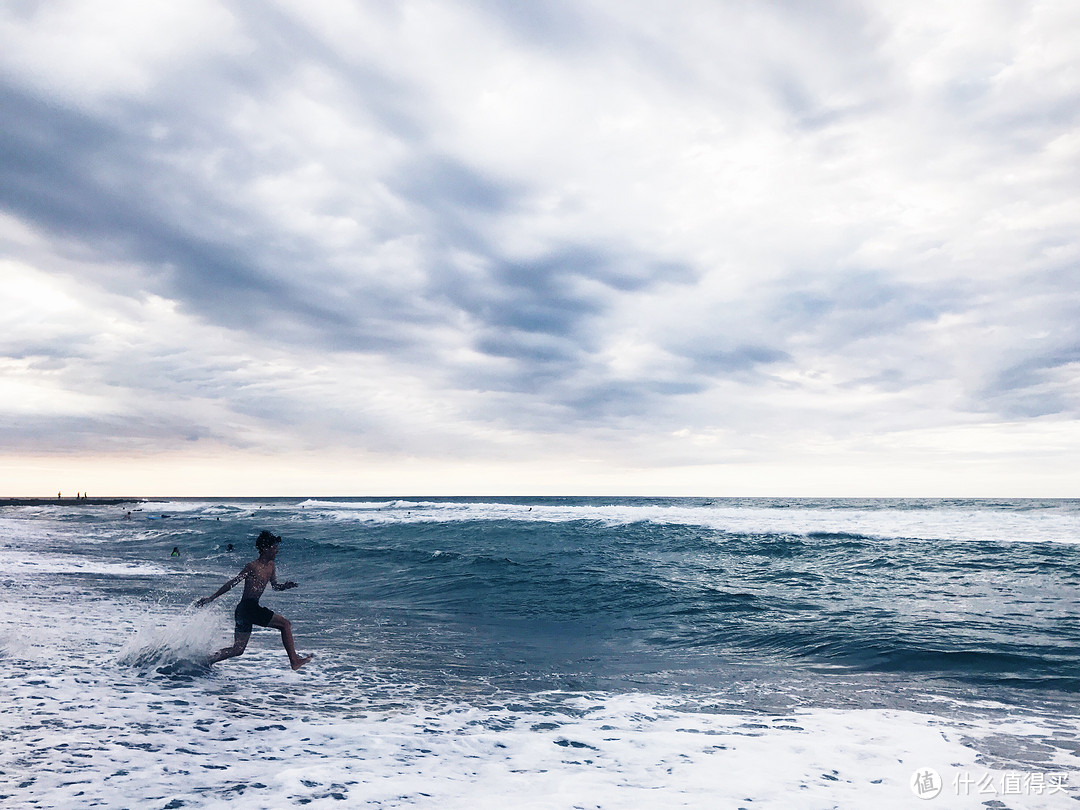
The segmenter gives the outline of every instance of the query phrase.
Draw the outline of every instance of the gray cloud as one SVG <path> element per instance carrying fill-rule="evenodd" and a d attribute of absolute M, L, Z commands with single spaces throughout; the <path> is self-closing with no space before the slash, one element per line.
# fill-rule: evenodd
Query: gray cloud
<path fill-rule="evenodd" d="M 769 318 L 786 334 L 800 333 L 812 336 L 827 350 L 838 351 L 860 339 L 898 332 L 914 323 L 932 321 L 946 313 L 964 308 L 969 296 L 952 282 L 915 284 L 892 278 L 881 272 L 851 272 L 810 279 L 810 283 L 797 276 L 787 278 L 778 285 L 788 289 L 778 292 Z"/>
<path fill-rule="evenodd" d="M 116 416 L 22 415 L 16 420 L 0 419 L 0 439 L 8 452 L 57 453 L 99 452 L 108 453 L 144 451 L 148 444 L 177 450 L 201 442 L 232 447 L 243 446 L 238 436 L 225 430 L 215 430 L 212 425 L 201 424 L 194 420 L 172 419 L 159 415 L 143 416 Z"/>
<path fill-rule="evenodd" d="M 195 308 L 210 310 L 224 320 L 250 325 L 258 321 L 260 311 L 280 309 L 283 305 L 314 319 L 334 318 L 334 313 L 304 301 L 285 283 L 265 270 L 260 262 L 259 240 L 228 239 L 225 233 L 202 232 L 176 217 L 178 203 L 208 204 L 235 226 L 246 219 L 239 211 L 224 211 L 197 187 L 187 189 L 189 200 L 175 200 L 157 191 L 170 185 L 169 169 L 154 164 L 124 129 L 53 105 L 6 87 L 0 89 L 0 103 L 12 113 L 12 123 L 0 136 L 5 159 L 0 166 L 0 202 L 7 209 L 59 235 L 75 239 L 98 254 L 147 264 L 153 276 L 168 278 L 173 289 L 164 288 Z"/>
<path fill-rule="evenodd" d="M 557 51 L 571 51 L 586 52 L 595 45 L 598 37 L 603 35 L 603 30 L 596 20 L 582 4 L 559 0 L 543 3 L 504 3 L 497 0 L 475 0 L 473 5 L 491 17 L 521 41 L 530 45 L 553 49 Z"/>
<path fill-rule="evenodd" d="M 407 164 L 396 186 L 403 196 L 439 212 L 445 217 L 454 217 L 463 212 L 500 213 L 516 205 L 517 194 L 506 185 L 485 177 L 449 156 L 441 155 L 423 155 Z"/>
<path fill-rule="evenodd" d="M 996 370 L 988 384 L 977 391 L 971 403 L 975 409 L 995 411 L 1010 419 L 1033 418 L 1061 414 L 1074 418 L 1080 417 L 1080 394 L 1076 382 L 1076 367 L 1080 366 L 1080 338 L 1074 327 L 1063 334 L 1055 335 L 1050 346 L 1029 354 Z M 1008 353 L 1015 355 L 1015 350 Z"/>
<path fill-rule="evenodd" d="M 442 42 L 399 9 L 355 6 L 358 21 L 389 40 L 386 49 L 350 47 L 310 15 L 228 2 L 236 24 L 235 47 L 197 54 L 147 72 L 146 84 L 81 98 L 38 84 L 33 72 L 4 61 L 0 79 L 0 211 L 35 235 L 3 237 L 6 255 L 77 291 L 95 286 L 113 296 L 90 315 L 22 312 L 0 342 L 19 385 L 41 382 L 98 400 L 106 414 L 13 415 L 0 431 L 16 448 L 187 443 L 254 447 L 278 430 L 297 446 L 348 444 L 414 454 L 418 447 L 508 449 L 556 437 L 618 452 L 631 435 L 639 458 L 731 458 L 716 436 L 757 430 L 759 423 L 835 437 L 873 431 L 894 412 L 931 427 L 980 415 L 990 419 L 1076 419 L 1075 263 L 1075 88 L 1052 89 L 1008 37 L 965 61 L 945 48 L 928 53 L 886 9 L 855 3 L 734 8 L 705 3 L 661 11 L 645 4 L 509 4 L 484 1 L 446 12 L 462 41 Z M 177 309 L 166 334 L 151 338 L 157 298 Z M 665 443 L 676 430 L 690 438 L 676 450 Z M 18 24 L 34 26 L 35 13 L 26 5 Z M 516 82 L 504 88 L 500 71 L 510 65 Z"/>
<path fill-rule="evenodd" d="M 694 361 L 696 371 L 711 377 L 743 372 L 763 366 L 791 360 L 791 355 L 784 351 L 767 346 L 757 345 L 739 345 L 726 350 L 714 347 L 703 347 L 687 350 L 684 354 Z"/>

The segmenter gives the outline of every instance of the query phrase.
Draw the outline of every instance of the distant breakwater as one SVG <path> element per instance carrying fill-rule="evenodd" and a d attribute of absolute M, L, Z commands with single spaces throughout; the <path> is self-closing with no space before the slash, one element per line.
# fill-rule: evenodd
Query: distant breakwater
<path fill-rule="evenodd" d="M 61 505 L 68 506 L 72 505 L 89 506 L 112 506 L 143 502 L 142 498 L 85 498 L 72 497 L 68 498 L 0 498 L 0 506 L 32 506 Z"/>

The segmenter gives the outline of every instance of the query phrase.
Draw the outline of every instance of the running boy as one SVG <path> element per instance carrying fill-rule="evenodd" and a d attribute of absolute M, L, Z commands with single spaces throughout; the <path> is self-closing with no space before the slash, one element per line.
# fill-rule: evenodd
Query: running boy
<path fill-rule="evenodd" d="M 211 596 L 197 600 L 196 607 L 202 607 L 228 591 L 241 580 L 245 580 L 243 596 L 234 612 L 235 622 L 234 645 L 219 650 L 207 660 L 207 665 L 242 654 L 247 646 L 254 624 L 280 630 L 284 647 L 289 657 L 292 669 L 296 670 L 312 660 L 313 655 L 299 657 L 295 650 L 290 622 L 282 616 L 259 604 L 259 599 L 268 583 L 276 590 L 286 590 L 297 587 L 297 583 L 290 581 L 277 583 L 274 561 L 281 538 L 264 529 L 254 543 L 259 552 L 259 558 L 249 563 L 236 575 Z"/>

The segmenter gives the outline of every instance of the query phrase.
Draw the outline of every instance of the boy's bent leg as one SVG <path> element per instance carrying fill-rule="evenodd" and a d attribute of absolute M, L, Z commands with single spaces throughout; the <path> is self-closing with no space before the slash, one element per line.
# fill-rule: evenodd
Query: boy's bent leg
<path fill-rule="evenodd" d="M 297 655 L 291 630 L 291 623 L 281 615 L 275 613 L 268 626 L 273 627 L 280 630 L 282 638 L 283 645 L 288 655 L 292 669 L 296 670 L 312 660 L 313 655 L 309 655 L 302 657 Z"/>
<path fill-rule="evenodd" d="M 251 634 L 250 632 L 245 633 L 237 632 L 234 635 L 234 644 L 229 647 L 223 648 L 211 656 L 207 660 L 207 666 L 211 665 L 225 659 L 241 655 L 245 650 Z"/>

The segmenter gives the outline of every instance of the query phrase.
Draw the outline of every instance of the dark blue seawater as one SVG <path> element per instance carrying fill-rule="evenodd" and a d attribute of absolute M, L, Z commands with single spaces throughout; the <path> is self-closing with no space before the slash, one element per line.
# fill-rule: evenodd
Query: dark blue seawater
<path fill-rule="evenodd" d="M 479 679 L 501 689 L 556 687 L 671 688 L 722 683 L 733 671 L 802 669 L 904 675 L 917 684 L 932 678 L 941 688 L 974 689 L 1005 687 L 1072 693 L 1080 687 L 1080 571 L 1077 552 L 1080 501 L 866 501 L 516 498 L 317 501 L 256 501 L 208 510 L 177 511 L 143 550 L 159 560 L 168 546 L 182 544 L 186 559 L 212 556 L 231 541 L 241 564 L 257 531 L 265 527 L 286 537 L 278 565 L 304 585 L 293 597 L 268 593 L 264 600 L 302 618 L 306 636 L 397 678 L 443 687 Z"/>
<path fill-rule="evenodd" d="M 143 689 L 193 692 L 183 699 L 193 706 L 212 698 L 243 714 L 264 711 L 266 702 L 235 691 L 287 663 L 273 632 L 257 629 L 248 654 L 205 671 L 196 664 L 201 654 L 231 641 L 230 615 L 242 585 L 201 613 L 191 608 L 254 557 L 253 538 L 264 528 L 285 537 L 277 560 L 279 580 L 295 579 L 301 587 L 286 593 L 267 590 L 262 602 L 292 621 L 299 651 L 317 654 L 310 670 L 288 675 L 304 685 L 279 700 L 292 714 L 332 723 L 420 706 L 484 706 L 481 727 L 517 727 L 514 713 L 565 714 L 564 696 L 586 697 L 609 707 L 623 699 L 678 700 L 700 712 L 752 714 L 868 710 L 921 713 L 943 722 L 971 722 L 978 705 L 994 716 L 1046 720 L 1039 745 L 1061 733 L 1058 720 L 1073 722 L 1080 683 L 1080 500 L 883 500 L 408 497 L 389 499 L 297 499 L 169 500 L 109 508 L 50 507 L 9 509 L 0 518 L 0 569 L 31 636 L 53 616 L 86 624 L 87 642 L 59 642 L 54 662 L 70 669 L 79 656 L 96 655 L 122 680 Z M 1014 739 L 1004 760 L 1030 768 L 1057 761 Z M 69 614 L 73 599 L 93 608 Z"/>

